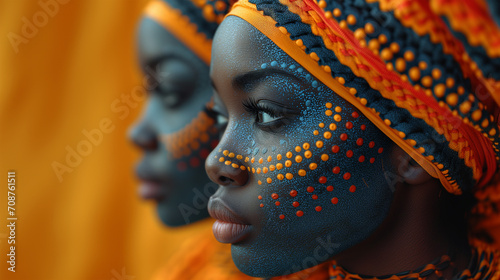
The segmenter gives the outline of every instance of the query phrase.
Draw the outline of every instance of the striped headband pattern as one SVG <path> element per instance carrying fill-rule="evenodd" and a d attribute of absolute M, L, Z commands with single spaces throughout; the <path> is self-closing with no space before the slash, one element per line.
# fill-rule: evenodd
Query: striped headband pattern
<path fill-rule="evenodd" d="M 459 194 L 486 187 L 495 174 L 500 157 L 500 130 L 498 124 L 500 97 L 500 30 L 493 17 L 488 13 L 487 2 L 463 0 L 320 0 L 240 0 L 228 15 L 237 16 L 252 24 L 317 78 L 339 95 L 355 106 L 434 177 L 438 178 L 450 193 Z"/>

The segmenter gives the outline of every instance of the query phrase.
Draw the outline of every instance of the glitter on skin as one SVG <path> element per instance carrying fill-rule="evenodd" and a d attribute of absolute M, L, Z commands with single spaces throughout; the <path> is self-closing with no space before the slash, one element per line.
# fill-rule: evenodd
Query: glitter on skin
<path fill-rule="evenodd" d="M 298 65 L 292 59 L 247 23 L 236 17 L 228 17 L 221 26 L 214 41 L 214 61 L 212 73 L 216 83 L 220 83 L 216 77 L 225 77 L 229 73 L 239 73 L 257 70 L 265 63 L 268 69 L 278 68 L 296 77 L 275 74 L 261 79 L 259 85 L 247 95 L 259 100 L 271 100 L 299 111 L 299 115 L 289 116 L 286 123 L 269 133 L 255 126 L 255 116 L 239 108 L 228 108 L 230 121 L 219 147 L 242 156 L 253 142 L 260 149 L 268 148 L 266 156 L 271 156 L 273 161 L 260 164 L 256 161 L 247 164 L 252 168 L 267 167 L 270 171 L 265 174 L 248 173 L 249 178 L 244 188 L 223 188 L 229 198 L 237 199 L 242 193 L 246 194 L 240 204 L 231 199 L 236 211 L 242 215 L 246 212 L 254 230 L 253 239 L 232 245 L 233 259 L 240 270 L 250 275 L 279 275 L 294 265 L 300 266 L 303 259 L 314 252 L 306 250 L 298 252 L 289 246 L 290 242 L 300 242 L 304 248 L 315 248 L 316 238 L 331 238 L 341 245 L 334 252 L 340 252 L 367 238 L 385 218 L 392 200 L 392 193 L 383 174 L 382 162 L 388 162 L 392 143 L 365 117 L 351 105 L 313 77 L 307 79 L 308 72 L 301 67 L 279 67 L 283 65 Z M 246 98 L 228 91 L 218 93 L 221 97 Z M 374 148 L 356 143 L 360 137 L 366 143 L 372 141 L 378 144 Z M 377 159 L 375 163 L 361 162 L 357 159 L 361 156 Z M 372 188 L 368 188 L 361 177 L 370 177 Z M 308 146 L 310 154 L 295 148 Z M 222 153 L 215 150 L 212 155 L 222 157 Z M 280 142 L 275 151 L 270 152 L 270 148 Z M 327 131 L 332 134 L 330 138 L 323 137 Z M 300 170 L 307 171 L 304 177 L 299 175 Z M 348 151 L 353 153 L 352 157 L 345 156 Z M 256 183 L 259 179 L 264 183 L 260 186 Z M 246 139 L 246 135 L 251 135 L 252 141 Z M 264 157 L 261 152 L 255 158 Z M 282 260 L 278 265 L 274 260 L 278 259 Z M 233 158 L 233 163 L 242 164 Z M 267 178 L 272 178 L 271 183 L 267 183 Z M 271 165 L 277 169 L 271 172 Z M 242 53 L 244 49 L 253 51 Z M 379 148 L 383 148 L 382 153 L 378 153 Z M 276 60 L 276 66 L 270 65 Z M 215 160 L 213 164 L 221 164 Z M 238 129 L 233 128 L 238 123 Z"/>

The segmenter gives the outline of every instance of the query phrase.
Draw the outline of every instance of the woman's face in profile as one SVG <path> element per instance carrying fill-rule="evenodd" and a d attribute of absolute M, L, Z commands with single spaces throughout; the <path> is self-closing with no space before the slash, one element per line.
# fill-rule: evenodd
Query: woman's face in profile
<path fill-rule="evenodd" d="M 218 220 L 214 225 L 214 234 L 219 241 L 232 244 L 233 259 L 240 270 L 252 276 L 268 277 L 282 275 L 314 266 L 349 248 L 370 236 L 386 217 L 394 194 L 384 173 L 391 170 L 390 158 L 392 142 L 353 106 L 340 97 L 310 74 L 271 41 L 251 25 L 237 17 L 230 16 L 221 24 L 214 40 L 211 76 L 216 93 L 214 109 L 228 118 L 227 127 L 218 145 L 207 160 L 206 167 L 210 178 L 221 186 L 209 202 L 209 213 Z"/>
<path fill-rule="evenodd" d="M 167 30 L 154 20 L 144 17 L 140 24 L 138 38 L 139 59 L 144 74 L 149 82 L 149 95 L 142 117 L 132 129 L 131 138 L 144 152 L 142 161 L 138 164 L 136 172 L 141 182 L 139 192 L 143 198 L 156 200 L 158 213 L 163 222 L 170 226 L 179 226 L 207 217 L 206 204 L 210 195 L 214 192 L 216 187 L 210 183 L 204 169 L 204 161 L 211 150 L 217 143 L 218 133 L 214 125 L 215 121 L 203 111 L 212 94 L 209 78 L 209 67 Z"/>

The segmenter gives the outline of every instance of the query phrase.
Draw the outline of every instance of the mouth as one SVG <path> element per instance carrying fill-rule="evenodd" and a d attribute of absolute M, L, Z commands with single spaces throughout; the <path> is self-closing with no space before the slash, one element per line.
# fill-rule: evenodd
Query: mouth
<path fill-rule="evenodd" d="M 138 190 L 138 194 L 142 199 L 147 200 L 153 200 L 160 201 L 166 198 L 168 193 L 168 189 L 162 181 L 155 178 L 152 174 L 147 174 L 149 173 L 144 171 L 149 169 L 144 168 L 144 164 L 142 163 L 137 166 L 136 171 L 136 176 L 140 182 Z"/>
<path fill-rule="evenodd" d="M 213 233 L 218 242 L 225 243 L 230 243 L 234 244 L 242 241 L 249 236 L 252 226 L 245 222 L 244 219 L 235 214 L 224 202 L 221 198 L 210 198 L 208 205 L 208 209 L 210 216 L 216 220 L 212 227 Z"/>
<path fill-rule="evenodd" d="M 141 198 L 147 200 L 154 200 L 159 201 L 164 199 L 166 195 L 166 191 L 164 187 L 159 183 L 154 181 L 142 180 L 142 178 L 138 189 L 138 193 Z"/>

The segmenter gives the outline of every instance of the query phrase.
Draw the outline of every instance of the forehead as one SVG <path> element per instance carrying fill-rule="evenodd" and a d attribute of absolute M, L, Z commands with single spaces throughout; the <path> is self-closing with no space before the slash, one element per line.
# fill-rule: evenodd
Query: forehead
<path fill-rule="evenodd" d="M 263 63 L 268 62 L 270 58 L 274 60 L 283 59 L 291 59 L 268 38 L 249 23 L 236 16 L 229 16 L 222 22 L 215 35 L 213 43 L 212 62 L 212 74 L 215 78 L 219 70 L 223 68 L 237 74 L 248 71 L 254 70 Z"/>
<path fill-rule="evenodd" d="M 163 56 L 173 55 L 178 50 L 187 48 L 166 29 L 153 19 L 147 17 L 143 17 L 140 23 L 138 33 L 138 44 L 139 56 L 142 62 L 147 62 Z"/>

